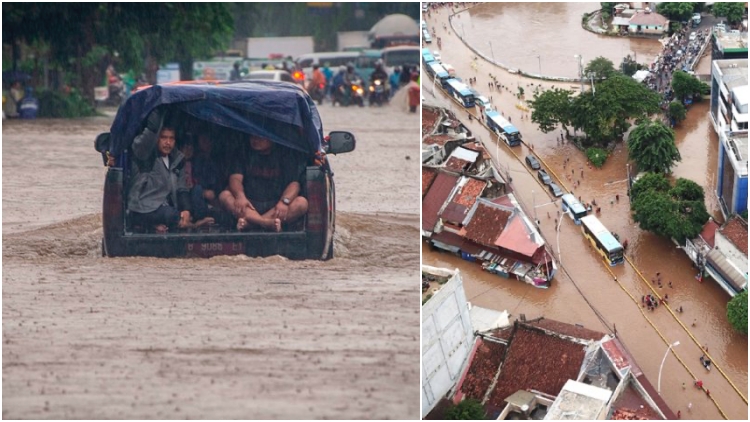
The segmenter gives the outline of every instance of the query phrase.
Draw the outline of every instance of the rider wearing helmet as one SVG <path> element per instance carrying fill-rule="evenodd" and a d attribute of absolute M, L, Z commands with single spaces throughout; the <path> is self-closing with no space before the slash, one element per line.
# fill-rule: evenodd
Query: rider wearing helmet
<path fill-rule="evenodd" d="M 371 83 L 378 79 L 384 82 L 388 80 L 388 75 L 385 71 L 383 67 L 383 63 L 381 59 L 378 59 L 375 63 L 375 68 L 371 75 L 370 81 Z"/>
<path fill-rule="evenodd" d="M 350 62 L 350 63 L 347 64 L 346 68 L 345 81 L 347 85 L 351 85 L 354 80 L 359 79 L 361 80 L 361 78 L 355 71 L 354 64 Z"/>

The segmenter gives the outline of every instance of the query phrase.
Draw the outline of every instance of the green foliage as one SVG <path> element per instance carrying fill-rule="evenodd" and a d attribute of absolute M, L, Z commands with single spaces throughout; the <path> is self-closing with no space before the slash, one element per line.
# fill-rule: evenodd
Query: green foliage
<path fill-rule="evenodd" d="M 719 17 L 725 17 L 730 24 L 734 24 L 738 23 L 742 20 L 744 12 L 745 7 L 745 3 L 739 2 L 715 2 L 713 6 L 713 12 L 714 16 Z"/>
<path fill-rule="evenodd" d="M 606 58 L 601 56 L 599 56 L 588 63 L 584 71 L 585 74 L 594 73 L 596 78 L 607 78 L 616 72 L 613 62 Z"/>
<path fill-rule="evenodd" d="M 682 121 L 686 118 L 687 111 L 685 107 L 682 103 L 673 101 L 669 105 L 667 113 L 669 117 L 674 119 L 678 123 Z"/>
<path fill-rule="evenodd" d="M 614 2 L 600 2 L 601 9 L 603 12 L 612 13 L 614 8 L 618 3 Z"/>
<path fill-rule="evenodd" d="M 639 70 L 639 66 L 637 62 L 628 54 L 623 60 L 621 67 L 621 72 L 625 75 L 631 77 Z"/>
<path fill-rule="evenodd" d="M 656 11 L 673 21 L 687 21 L 691 16 L 694 8 L 693 3 L 687 2 L 665 2 L 657 4 Z"/>
<path fill-rule="evenodd" d="M 423 305 L 433 297 L 433 294 L 431 293 L 425 296 L 422 301 L 422 305 Z"/>
<path fill-rule="evenodd" d="M 609 154 L 607 150 L 599 148 L 591 147 L 586 149 L 586 154 L 589 160 L 595 167 L 600 168 L 603 166 Z"/>
<path fill-rule="evenodd" d="M 39 117 L 52 118 L 72 118 L 92 116 L 97 114 L 86 99 L 82 97 L 78 91 L 72 90 L 70 94 L 66 94 L 55 91 L 46 90 L 40 92 L 37 96 L 39 103 Z"/>
<path fill-rule="evenodd" d="M 452 407 L 446 411 L 445 416 L 446 420 L 482 420 L 486 418 L 486 412 L 482 404 L 477 399 L 465 399 L 457 405 Z"/>
<path fill-rule="evenodd" d="M 675 96 L 684 102 L 687 97 L 696 94 L 701 94 L 704 88 L 703 88 L 699 79 L 683 71 L 674 71 L 671 85 L 674 91 Z"/>
<path fill-rule="evenodd" d="M 747 335 L 748 331 L 748 327 L 747 323 L 748 319 L 748 292 L 745 290 L 731 299 L 727 305 L 727 318 L 734 329 Z"/>
<path fill-rule="evenodd" d="M 741 216 L 746 222 L 748 218 L 748 210 L 746 209 L 741 212 L 743 213 L 740 213 Z"/>
<path fill-rule="evenodd" d="M 554 130 L 561 124 L 564 128 L 569 125 L 570 115 L 570 110 L 572 103 L 572 91 L 556 88 L 553 89 L 534 94 L 534 99 L 529 102 L 532 110 L 531 118 L 532 122 L 538 124 L 540 129 L 544 134 Z"/>
<path fill-rule="evenodd" d="M 523 87 L 519 86 L 518 87 L 518 98 L 520 98 L 524 96 L 524 92 L 525 92 Z"/>
<path fill-rule="evenodd" d="M 650 231 L 660 236 L 675 239 L 678 243 L 683 244 L 685 240 L 693 238 L 699 234 L 709 217 L 705 207 L 703 189 L 694 182 L 686 179 L 679 179 L 674 187 L 669 188 L 669 182 L 663 174 L 650 173 L 646 175 L 633 185 L 631 192 L 631 211 L 633 211 L 633 219 L 639 224 L 642 229 Z"/>
<path fill-rule="evenodd" d="M 675 136 L 673 130 L 659 121 L 641 123 L 631 132 L 627 142 L 629 151 L 629 157 L 635 161 L 641 171 L 660 173 L 668 173 L 674 165 L 674 163 L 681 160 L 681 156 L 675 144 Z"/>

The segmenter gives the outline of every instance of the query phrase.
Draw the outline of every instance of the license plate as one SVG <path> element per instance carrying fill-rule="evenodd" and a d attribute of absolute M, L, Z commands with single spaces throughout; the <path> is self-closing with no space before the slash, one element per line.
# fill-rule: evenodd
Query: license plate
<path fill-rule="evenodd" d="M 221 255 L 237 255 L 245 253 L 244 245 L 243 242 L 191 242 L 187 244 L 187 256 L 209 257 Z"/>

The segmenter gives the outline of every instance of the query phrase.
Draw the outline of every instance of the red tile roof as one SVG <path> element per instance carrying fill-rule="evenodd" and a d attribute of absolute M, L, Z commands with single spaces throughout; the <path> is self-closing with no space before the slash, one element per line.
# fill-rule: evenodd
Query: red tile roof
<path fill-rule="evenodd" d="M 514 207 L 513 203 L 511 201 L 509 196 L 508 195 L 504 195 L 502 196 L 491 200 L 491 203 L 492 202 L 499 205 L 503 205 L 509 207 Z"/>
<path fill-rule="evenodd" d="M 438 220 L 438 212 L 449 196 L 459 177 L 457 176 L 439 172 L 423 200 L 422 207 L 422 229 L 426 231 L 432 231 Z"/>
<path fill-rule="evenodd" d="M 605 333 L 588 329 L 584 327 L 576 325 L 561 322 L 545 318 L 526 322 L 527 325 L 535 326 L 560 334 L 580 339 L 598 341 L 602 339 L 605 335 Z"/>
<path fill-rule="evenodd" d="M 637 392 L 632 383 L 628 383 L 627 387 L 624 389 L 612 407 L 616 409 L 611 419 L 614 420 L 657 420 L 661 419 L 658 413 L 653 409 L 642 395 Z"/>
<path fill-rule="evenodd" d="M 466 226 L 466 238 L 475 242 L 481 245 L 490 246 L 494 246 L 496 241 L 503 231 L 511 216 L 512 212 L 493 206 L 482 203 L 479 203 L 471 220 Z"/>
<path fill-rule="evenodd" d="M 445 222 L 455 223 L 457 225 L 461 224 L 465 218 L 468 211 L 468 207 L 458 204 L 454 202 L 450 202 L 443 211 L 440 216 L 443 220 Z"/>
<path fill-rule="evenodd" d="M 535 252 L 541 247 L 531 240 L 529 231 L 521 216 L 517 215 L 510 220 L 510 221 L 500 235 L 494 242 L 495 245 L 518 253 L 522 255 L 530 258 L 534 257 Z M 539 236 L 538 232 L 535 236 Z"/>
<path fill-rule="evenodd" d="M 453 202 L 471 208 L 486 186 L 487 182 L 480 180 L 470 178 L 468 182 L 462 187 L 461 191 L 454 196 Z"/>
<path fill-rule="evenodd" d="M 712 219 L 710 219 L 704 226 L 703 230 L 701 231 L 700 235 L 709 246 L 713 248 L 715 244 L 715 235 L 716 231 L 720 228 L 719 224 Z"/>
<path fill-rule="evenodd" d="M 445 168 L 451 171 L 459 173 L 463 172 L 471 163 L 468 161 L 460 159 L 456 157 L 450 157 L 448 161 L 445 164 Z"/>
<path fill-rule="evenodd" d="M 653 26 L 665 26 L 668 20 L 667 18 L 657 13 L 653 12 L 647 13 L 644 11 L 638 11 L 629 21 L 630 25 Z"/>
<path fill-rule="evenodd" d="M 436 170 L 432 168 L 424 167 L 422 169 L 422 199 L 424 197 L 435 178 L 437 174 Z"/>
<path fill-rule="evenodd" d="M 718 231 L 723 235 L 733 244 L 746 256 L 748 255 L 748 227 L 746 222 L 740 217 L 735 215 L 726 223 L 724 227 Z"/>
<path fill-rule="evenodd" d="M 517 323 L 517 327 L 507 351 L 500 376 L 495 388 L 491 393 L 487 404 L 496 409 L 502 408 L 505 399 L 517 391 L 533 389 L 556 396 L 562 389 L 565 383 L 570 379 L 576 379 L 583 362 L 585 354 L 584 346 L 555 336 L 551 336 L 529 327 Z"/>
<path fill-rule="evenodd" d="M 504 356 L 506 346 L 491 340 L 481 338 L 477 338 L 478 346 L 461 386 L 461 392 L 468 398 L 473 398 L 482 401 L 495 376 Z"/>
<path fill-rule="evenodd" d="M 432 133 L 440 119 L 441 115 L 439 109 L 435 109 L 428 107 L 422 107 L 422 136 Z"/>

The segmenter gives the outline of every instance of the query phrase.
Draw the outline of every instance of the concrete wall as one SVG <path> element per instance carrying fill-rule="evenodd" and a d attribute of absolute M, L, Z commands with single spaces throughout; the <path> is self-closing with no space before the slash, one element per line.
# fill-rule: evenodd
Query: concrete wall
<path fill-rule="evenodd" d="M 423 266 L 423 272 L 432 272 L 442 275 L 453 274 L 453 276 L 422 308 L 422 417 L 426 416 L 442 398 L 454 388 L 458 382 L 474 342 L 474 338 L 468 305 L 459 272 L 431 267 Z"/>

